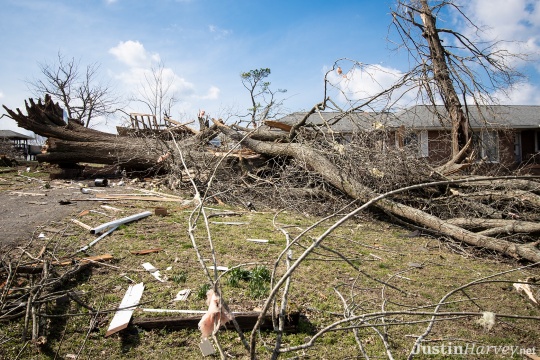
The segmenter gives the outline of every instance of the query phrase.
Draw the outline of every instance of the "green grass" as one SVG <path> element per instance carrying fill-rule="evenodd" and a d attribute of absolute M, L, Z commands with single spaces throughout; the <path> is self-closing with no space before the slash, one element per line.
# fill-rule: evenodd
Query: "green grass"
<path fill-rule="evenodd" d="M 345 303 L 356 315 L 385 311 L 402 311 L 424 306 L 427 311 L 453 288 L 483 277 L 520 266 L 511 259 L 497 259 L 467 248 L 468 256 L 454 252 L 438 239 L 398 237 L 409 230 L 381 222 L 351 220 L 326 239 L 323 244 L 351 260 L 352 266 L 334 253 L 318 247 L 294 272 L 288 297 L 288 311 L 301 311 L 302 315 L 297 333 L 286 333 L 282 340 L 285 346 L 299 345 L 322 328 L 343 318 Z M 187 310 L 206 310 L 206 293 L 211 286 L 202 269 L 187 233 L 189 212 L 177 205 L 130 201 L 113 204 L 126 210 L 126 215 L 163 206 L 167 206 L 170 216 L 164 217 L 151 216 L 123 226 L 88 250 L 88 255 L 112 254 L 115 258 L 107 265 L 93 265 L 59 289 L 77 291 L 87 304 L 102 311 L 116 309 L 132 281 L 145 283 L 145 289 L 141 301 L 144 308 Z M 132 326 L 105 339 L 105 333 L 114 312 L 100 312 L 94 328 L 90 329 L 91 317 L 87 309 L 72 300 L 59 307 L 53 301 L 43 305 L 41 310 L 50 314 L 73 314 L 65 318 L 43 318 L 42 328 L 48 342 L 40 347 L 20 341 L 25 321 L 0 322 L 0 359 L 47 359 L 80 353 L 80 358 L 126 359 L 201 359 L 199 330 L 143 330 Z M 219 289 L 232 311 L 251 311 L 261 307 L 268 292 L 270 276 L 276 259 L 286 245 L 286 238 L 273 225 L 274 213 L 245 213 L 233 220 L 250 224 L 240 226 L 210 224 L 217 265 L 235 268 L 220 278 Z M 474 342 L 489 345 L 515 345 L 540 348 L 538 337 L 539 321 L 501 318 L 489 332 L 476 323 L 477 317 L 468 316 L 457 320 L 436 322 L 429 337 L 433 344 Z M 511 283 L 490 283 L 473 286 L 452 296 L 441 311 L 470 312 L 492 311 L 498 313 L 540 316 L 540 311 L 511 289 Z M 330 332 L 318 339 L 312 348 L 282 356 L 333 359 L 358 358 L 359 352 L 352 330 Z M 426 319 L 418 316 L 395 315 L 386 318 L 388 338 L 395 359 L 406 358 L 416 336 L 424 331 L 427 323 L 414 323 L 392 326 L 393 323 Z M 47 252 L 69 254 L 96 238 L 66 220 L 62 223 L 78 236 L 53 237 L 47 245 Z M 221 330 L 217 334 L 226 353 L 239 359 L 247 359 L 246 352 L 231 326 Z M 359 328 L 359 338 L 371 358 L 384 358 L 384 345 L 373 328 Z M 277 216 L 276 223 L 295 226 L 285 228 L 293 237 L 318 219 L 285 212 Z M 291 247 L 293 262 L 319 236 L 333 221 L 327 221 Z M 203 259 L 213 259 L 203 222 L 197 224 L 194 236 Z M 262 345 L 275 343 L 275 333 L 262 331 L 258 337 L 258 358 L 269 359 L 271 352 Z M 538 269 L 526 269 L 496 278 L 512 281 L 539 274 Z M 157 281 L 140 265 L 148 261 L 169 279 L 163 283 Z M 171 302 L 177 292 L 188 287 L 193 292 L 186 302 Z M 104 219 L 92 213 L 80 220 L 92 226 L 100 224 Z M 162 247 L 160 252 L 136 257 L 129 251 Z M 134 318 L 173 316 L 177 315 L 136 312 Z M 286 270 L 283 257 L 277 267 L 278 279 Z M 250 243 L 247 238 L 268 238 L 269 243 Z M 43 243 L 27 249 L 29 254 L 38 254 Z M 19 251 L 16 256 L 27 263 L 34 260 Z M 410 268 L 409 263 L 423 263 L 423 268 Z M 99 204 L 88 204 L 88 209 L 99 209 Z M 484 358 L 502 359 L 506 357 L 490 355 Z M 54 270 L 61 273 L 67 269 L 58 267 Z M 418 355 L 419 359 L 436 357 Z M 213 263 L 206 260 L 205 267 Z"/>

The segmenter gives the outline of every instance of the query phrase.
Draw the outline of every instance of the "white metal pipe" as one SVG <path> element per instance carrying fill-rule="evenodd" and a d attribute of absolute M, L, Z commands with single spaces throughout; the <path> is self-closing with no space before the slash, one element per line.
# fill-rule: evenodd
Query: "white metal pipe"
<path fill-rule="evenodd" d="M 151 213 L 153 212 L 147 211 L 141 213 L 133 215 L 123 218 L 111 221 L 98 226 L 94 228 L 90 229 L 90 233 L 93 234 L 98 234 L 107 230 L 111 228 L 115 228 L 119 226 L 120 225 L 127 223 L 147 217 L 153 214 Z"/>

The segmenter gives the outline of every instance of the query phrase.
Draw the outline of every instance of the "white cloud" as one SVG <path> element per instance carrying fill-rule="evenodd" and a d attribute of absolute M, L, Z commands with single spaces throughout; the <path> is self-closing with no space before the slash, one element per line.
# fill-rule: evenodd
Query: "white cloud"
<path fill-rule="evenodd" d="M 471 27 L 461 30 L 469 36 L 478 36 L 480 40 L 487 41 L 503 41 L 498 48 L 504 48 L 512 53 L 519 54 L 528 54 L 532 60 L 538 59 L 540 52 L 540 0 L 467 0 L 462 3 L 464 12 L 469 15 L 471 21 L 481 27 L 484 31 L 476 33 Z M 516 59 L 513 64 L 520 66 L 524 64 Z"/>
<path fill-rule="evenodd" d="M 146 67 L 150 66 L 153 61 L 160 61 L 159 54 L 156 53 L 152 54 L 146 51 L 142 43 L 135 41 L 129 40 L 125 42 L 120 42 L 117 46 L 110 49 L 109 52 L 117 58 L 121 62 L 131 67 Z"/>
<path fill-rule="evenodd" d="M 214 25 L 208 25 L 208 28 L 210 32 L 214 34 L 214 39 L 221 39 L 231 34 L 232 32 L 232 30 L 222 29 Z"/>
<path fill-rule="evenodd" d="M 374 96 L 391 87 L 403 77 L 404 73 L 399 70 L 378 65 L 367 65 L 360 67 L 356 66 L 340 75 L 335 71 L 328 73 L 328 80 L 339 92 L 339 98 L 341 102 L 346 103 L 352 106 L 358 106 L 361 102 Z M 412 91 L 409 95 L 410 86 L 406 85 L 395 91 L 390 97 L 381 98 L 378 102 L 368 105 L 375 110 L 379 110 L 389 104 L 403 106 L 407 106 L 416 99 L 417 91 Z"/>
<path fill-rule="evenodd" d="M 215 100 L 219 98 L 220 92 L 221 91 L 218 87 L 214 86 L 212 86 L 208 89 L 207 94 L 206 94 L 202 96 L 197 96 L 197 98 L 205 100 Z"/>
<path fill-rule="evenodd" d="M 4 93 L 0 91 L 0 99 L 4 97 Z"/>
<path fill-rule="evenodd" d="M 540 105 L 540 89 L 536 86 L 529 83 L 521 83 L 504 92 L 500 90 L 495 92 L 494 96 L 501 104 L 506 105 L 514 104 L 523 105 Z"/>

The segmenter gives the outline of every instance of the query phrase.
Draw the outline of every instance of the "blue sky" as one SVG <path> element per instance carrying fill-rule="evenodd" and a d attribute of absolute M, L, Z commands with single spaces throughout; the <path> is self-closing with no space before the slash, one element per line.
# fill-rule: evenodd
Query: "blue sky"
<path fill-rule="evenodd" d="M 378 83 L 387 84 L 393 75 L 407 70 L 408 62 L 403 52 L 396 53 L 386 40 L 391 19 L 389 15 L 393 0 L 306 1 L 280 0 L 0 0 L 0 42 L 3 50 L 0 59 L 0 103 L 12 108 L 23 107 L 25 99 L 32 96 L 25 81 L 40 77 L 39 63 L 53 63 L 58 53 L 80 60 L 81 66 L 98 62 L 102 79 L 110 84 L 117 94 L 127 97 L 137 88 L 143 75 L 157 59 L 161 60 L 174 84 L 180 102 L 172 114 L 173 118 L 186 121 L 194 118 L 200 108 L 213 117 L 227 118 L 231 115 L 245 113 L 249 105 L 249 97 L 240 80 L 240 72 L 264 67 L 273 70 L 269 80 L 273 89 L 287 89 L 284 111 L 299 111 L 309 109 L 323 98 L 323 77 L 337 59 L 345 58 L 376 65 Z M 540 41 L 540 0 L 464 0 L 465 9 L 472 19 L 492 28 L 480 37 L 523 41 L 528 52 L 533 54 L 528 63 L 515 63 L 531 78 L 510 92 L 510 98 L 501 100 L 507 103 L 540 105 L 538 53 Z M 353 97 L 356 92 L 376 91 L 365 77 L 351 71 L 345 87 Z M 14 123 L 5 117 L 0 122 L 0 128 L 17 130 Z M 125 111 L 142 111 L 132 102 Z M 349 63 L 342 62 L 343 71 L 347 74 Z M 114 125 L 115 119 L 109 119 L 109 125 Z M 448 17 L 448 27 L 453 25 Z"/>

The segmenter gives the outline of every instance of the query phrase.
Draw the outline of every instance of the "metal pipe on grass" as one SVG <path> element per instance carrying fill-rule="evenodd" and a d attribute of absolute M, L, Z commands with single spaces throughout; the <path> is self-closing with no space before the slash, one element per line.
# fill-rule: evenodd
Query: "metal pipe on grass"
<path fill-rule="evenodd" d="M 123 218 L 111 221 L 98 226 L 94 228 L 90 229 L 90 233 L 93 234 L 98 234 L 103 232 L 106 231 L 111 228 L 115 228 L 123 224 L 127 223 L 147 217 L 153 214 L 151 213 L 153 212 L 147 211 L 141 213 L 133 215 Z"/>

